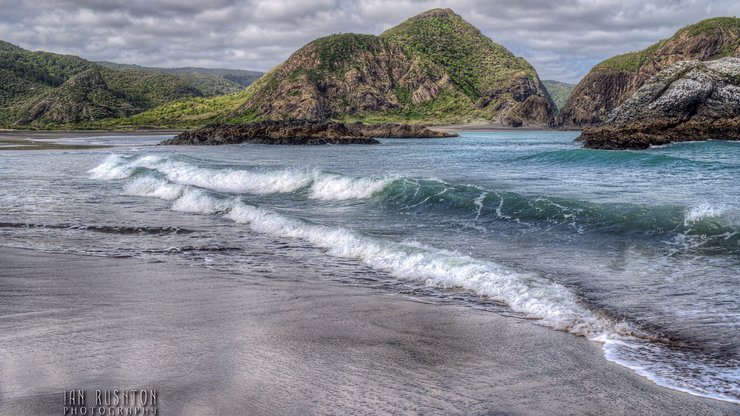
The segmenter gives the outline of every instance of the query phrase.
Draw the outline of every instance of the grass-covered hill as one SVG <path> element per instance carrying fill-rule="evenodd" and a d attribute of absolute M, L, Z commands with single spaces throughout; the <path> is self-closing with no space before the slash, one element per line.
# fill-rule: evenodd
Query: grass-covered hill
<path fill-rule="evenodd" d="M 223 95 L 233 93 L 240 91 L 251 84 L 263 74 L 262 72 L 244 70 L 213 68 L 185 67 L 175 68 L 144 67 L 138 65 L 124 64 L 102 61 L 104 62 L 95 62 L 107 68 L 119 70 L 131 70 L 140 71 L 157 72 L 175 75 L 197 89 L 206 97 Z"/>
<path fill-rule="evenodd" d="M 553 122 L 555 107 L 532 66 L 495 43 L 449 9 L 434 9 L 416 16 L 379 35 L 340 34 L 317 39 L 300 49 L 245 90 L 231 95 L 209 99 L 200 98 L 181 100 L 116 122 L 117 126 L 150 126 L 190 127 L 216 122 L 224 123 L 287 119 L 422 123 L 448 123 L 484 121 L 510 126 L 529 125 L 547 125 Z"/>
<path fill-rule="evenodd" d="M 576 84 L 571 84 L 558 81 L 550 80 L 542 80 L 542 82 L 548 92 L 554 103 L 558 111 L 562 109 L 570 95 Z"/>
<path fill-rule="evenodd" d="M 628 53 L 610 58 L 596 65 L 576 86 L 566 104 L 559 113 L 558 124 L 571 127 L 586 126 L 602 122 L 610 112 L 624 102 L 651 77 L 674 63 L 689 60 L 708 61 L 730 56 L 740 56 L 740 18 L 730 17 L 718 17 L 701 21 L 678 30 L 671 38 L 661 41 L 641 51 Z"/>
<path fill-rule="evenodd" d="M 46 52 L 33 52 L 0 40 L 0 127 L 27 128 L 78 128 L 98 125 L 103 120 L 122 118 L 180 99 L 201 97 L 218 94 L 213 84 L 196 82 L 178 74 L 146 69 L 113 69 L 70 55 L 63 55 Z"/>

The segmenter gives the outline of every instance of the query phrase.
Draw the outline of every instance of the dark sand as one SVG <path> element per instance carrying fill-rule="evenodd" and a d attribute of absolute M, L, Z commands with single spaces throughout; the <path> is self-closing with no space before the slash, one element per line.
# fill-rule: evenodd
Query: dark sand
<path fill-rule="evenodd" d="M 201 268 L 137 260 L 52 254 L 0 247 L 0 415 L 61 415 L 63 389 L 152 388 L 159 390 L 160 415 L 458 414 L 533 415 L 565 414 L 652 415 L 727 415 L 740 413 L 740 406 L 697 397 L 660 387 L 603 358 L 599 345 L 582 338 L 536 326 L 533 322 L 450 304 L 429 304 L 394 293 L 327 283 L 233 275 Z"/>

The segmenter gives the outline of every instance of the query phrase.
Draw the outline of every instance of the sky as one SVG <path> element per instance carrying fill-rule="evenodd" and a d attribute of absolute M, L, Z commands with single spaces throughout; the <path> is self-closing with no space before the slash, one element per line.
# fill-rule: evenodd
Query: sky
<path fill-rule="evenodd" d="M 90 60 L 167 67 L 194 66 L 265 71 L 278 64 L 297 49 L 316 38 L 332 34 L 349 32 L 377 34 L 420 12 L 437 7 L 451 8 L 489 37 L 530 62 L 542 78 L 575 83 L 596 63 L 613 55 L 641 49 L 670 36 L 679 28 L 708 17 L 740 15 L 740 0 L 670 0 L 660 1 L 638 0 L 467 0 L 429 1 L 407 0 L 0 0 L 0 39 L 30 49 L 77 55 Z"/>

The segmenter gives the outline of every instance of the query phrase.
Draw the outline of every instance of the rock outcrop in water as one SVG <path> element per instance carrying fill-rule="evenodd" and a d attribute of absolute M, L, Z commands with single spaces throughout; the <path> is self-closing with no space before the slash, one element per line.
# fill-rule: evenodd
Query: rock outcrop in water
<path fill-rule="evenodd" d="M 704 140 L 740 140 L 740 58 L 725 58 L 711 62 L 688 61 L 675 64 L 652 78 L 628 100 L 612 112 L 607 122 L 602 125 L 585 129 L 581 137 L 586 147 L 605 149 L 640 149 L 672 142 Z"/>
<path fill-rule="evenodd" d="M 561 126 L 575 128 L 597 124 L 606 119 L 612 111 L 627 100 L 650 78 L 662 70 L 680 61 L 693 60 L 706 61 L 731 56 L 740 56 L 740 19 L 732 17 L 720 17 L 705 20 L 683 28 L 670 38 L 657 43 L 641 51 L 612 57 L 596 65 L 576 86 L 565 105 L 558 115 L 557 122 Z"/>
<path fill-rule="evenodd" d="M 366 125 L 359 123 L 316 122 L 306 121 L 264 121 L 247 124 L 208 126 L 196 130 L 184 132 L 174 138 L 163 141 L 161 145 L 213 145 L 246 143 L 300 145 L 341 144 L 375 144 L 379 143 L 375 138 L 435 138 L 456 137 L 457 135 L 431 130 L 425 127 L 416 125 L 392 124 Z"/>

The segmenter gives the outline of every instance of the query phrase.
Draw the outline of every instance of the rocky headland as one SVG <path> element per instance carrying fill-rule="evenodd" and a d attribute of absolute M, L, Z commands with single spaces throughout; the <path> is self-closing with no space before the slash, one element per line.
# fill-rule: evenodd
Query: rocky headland
<path fill-rule="evenodd" d="M 198 129 L 184 132 L 173 138 L 163 141 L 160 145 L 214 145 L 246 143 L 292 145 L 353 144 L 378 144 L 377 138 L 438 138 L 457 137 L 457 135 L 433 130 L 420 125 L 392 124 L 367 125 L 359 123 L 318 122 L 303 120 L 305 121 L 264 121 L 245 124 L 208 126 Z"/>
<path fill-rule="evenodd" d="M 614 110 L 604 124 L 584 129 L 580 138 L 588 148 L 609 149 L 643 149 L 653 145 L 661 145 L 673 142 L 708 140 L 740 140 L 740 58 L 730 57 L 708 62 L 696 61 L 685 61 L 673 65 L 654 76 L 623 104 Z"/>
<path fill-rule="evenodd" d="M 298 50 L 241 93 L 225 98 L 183 100 L 145 112 L 123 122 L 135 126 L 179 126 L 186 127 L 217 123 L 233 124 L 267 120 L 360 121 L 368 124 L 385 123 L 400 123 L 434 125 L 476 122 L 484 122 L 506 127 L 534 126 L 547 127 L 554 123 L 555 105 L 533 67 L 524 59 L 516 56 L 503 46 L 495 43 L 450 9 L 433 9 L 410 18 L 378 35 L 344 33 L 316 39 Z"/>
<path fill-rule="evenodd" d="M 740 57 L 740 18 L 730 17 L 718 17 L 701 21 L 678 30 L 671 38 L 663 40 L 641 51 L 615 56 L 598 64 L 577 84 L 557 118 L 557 124 L 566 128 L 579 128 L 598 124 L 606 120 L 612 111 L 627 100 L 654 75 L 678 62 L 690 60 L 708 61 L 731 56 Z"/>

